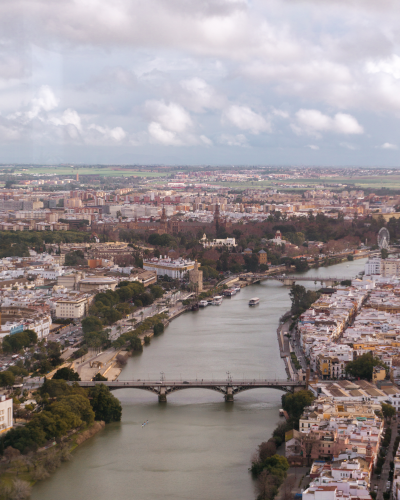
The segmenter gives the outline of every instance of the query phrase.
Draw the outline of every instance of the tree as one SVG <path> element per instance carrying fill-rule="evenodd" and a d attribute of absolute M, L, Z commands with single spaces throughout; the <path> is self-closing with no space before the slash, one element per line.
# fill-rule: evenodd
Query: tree
<path fill-rule="evenodd" d="M 112 395 L 108 387 L 103 384 L 95 384 L 97 385 L 89 390 L 89 395 L 91 399 L 91 405 L 95 414 L 95 419 L 108 423 L 121 421 L 122 409 L 119 400 Z"/>
<path fill-rule="evenodd" d="M 164 294 L 164 291 L 162 287 L 158 285 L 153 285 L 149 287 L 151 293 L 155 299 L 161 298 Z"/>
<path fill-rule="evenodd" d="M 103 325 L 100 319 L 96 317 L 92 316 L 87 316 L 89 317 L 84 318 L 81 323 L 82 325 L 82 329 L 84 333 L 93 332 L 99 332 L 103 329 Z"/>
<path fill-rule="evenodd" d="M 383 259 L 387 259 L 389 255 L 389 253 L 387 249 L 383 248 L 381 250 L 381 258 Z"/>
<path fill-rule="evenodd" d="M 387 419 L 391 418 L 396 415 L 396 411 L 394 407 L 392 405 L 384 403 L 381 403 L 382 408 L 382 412 L 383 416 Z"/>
<path fill-rule="evenodd" d="M 56 380 L 60 379 L 68 381 L 79 381 L 81 380 L 78 373 L 77 373 L 72 369 L 67 367 L 63 367 L 56 371 L 56 372 L 52 378 Z"/>
<path fill-rule="evenodd" d="M 289 414 L 291 421 L 295 427 L 299 428 L 298 427 L 299 420 L 304 410 L 304 408 L 311 405 L 315 398 L 311 391 L 306 390 L 302 390 L 292 394 L 290 393 L 284 394 L 282 397 L 282 408 Z"/>
<path fill-rule="evenodd" d="M 9 463 L 14 460 L 20 456 L 20 452 L 19 450 L 12 447 L 13 446 L 8 446 L 4 451 L 4 456 Z"/>
<path fill-rule="evenodd" d="M 320 295 L 319 293 L 311 290 L 306 290 L 305 286 L 294 284 L 291 288 L 289 294 L 292 302 L 291 311 L 293 315 L 299 315 L 306 311 L 319 297 Z"/>
<path fill-rule="evenodd" d="M 275 441 L 272 439 L 266 442 L 262 442 L 258 447 L 258 450 L 259 460 L 263 462 L 268 458 L 272 456 L 276 453 L 276 449 L 277 449 Z"/>
<path fill-rule="evenodd" d="M 14 385 L 15 379 L 15 378 L 12 372 L 7 370 L 6 371 L 0 372 L 0 386 L 3 387 L 9 387 L 13 385 Z"/>
<path fill-rule="evenodd" d="M 28 336 L 30 340 L 31 344 L 37 344 L 38 340 L 38 338 L 37 333 L 33 330 L 27 329 L 26 331 L 25 329 L 23 333 L 26 333 Z"/>
<path fill-rule="evenodd" d="M 99 371 L 92 379 L 92 381 L 108 381 L 108 378 L 103 376 Z"/>
<path fill-rule="evenodd" d="M 120 367 L 122 367 L 126 366 L 127 362 L 127 358 L 123 355 L 122 354 L 118 354 L 116 357 L 116 360 Z"/>
<path fill-rule="evenodd" d="M 142 352 L 143 350 L 143 345 L 142 347 L 141 339 L 136 335 L 134 335 L 130 340 L 130 345 L 133 351 Z"/>
<path fill-rule="evenodd" d="M 373 370 L 375 366 L 379 366 L 384 367 L 387 371 L 389 367 L 378 358 L 374 357 L 372 353 L 368 352 L 360 356 L 346 365 L 345 370 L 347 374 L 355 378 L 359 378 L 368 380 L 372 380 Z"/>
<path fill-rule="evenodd" d="M 10 499 L 13 500 L 25 500 L 30 498 L 31 494 L 32 487 L 31 486 L 27 481 L 22 480 L 18 478 L 13 479 L 12 488 Z"/>
<path fill-rule="evenodd" d="M 164 332 L 164 324 L 161 322 L 159 322 L 155 324 L 153 328 L 154 335 L 158 335 Z"/>
<path fill-rule="evenodd" d="M 245 265 L 247 269 L 247 271 L 252 272 L 256 272 L 259 266 L 257 254 L 252 254 L 250 255 L 244 255 Z"/>

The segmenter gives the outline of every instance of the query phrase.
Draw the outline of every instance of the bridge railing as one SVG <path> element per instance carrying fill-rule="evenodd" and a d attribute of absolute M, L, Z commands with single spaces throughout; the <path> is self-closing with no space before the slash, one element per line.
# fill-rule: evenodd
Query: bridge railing
<path fill-rule="evenodd" d="M 282 379 L 262 379 L 255 378 L 251 379 L 234 379 L 230 380 L 208 379 L 184 380 L 166 380 L 162 381 L 156 380 L 146 380 L 142 379 L 138 380 L 123 380 L 98 382 L 90 381 L 81 381 L 77 383 L 81 386 L 91 386 L 102 383 L 108 386 L 121 386 L 125 385 L 129 386 L 166 385 L 229 385 L 288 385 L 305 385 L 305 382 Z"/>

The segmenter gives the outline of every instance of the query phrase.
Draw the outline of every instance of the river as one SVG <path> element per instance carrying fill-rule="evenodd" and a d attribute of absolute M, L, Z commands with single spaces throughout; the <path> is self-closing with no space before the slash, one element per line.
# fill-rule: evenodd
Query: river
<path fill-rule="evenodd" d="M 51 478 L 35 485 L 32 500 L 128 500 L 156 500 L 160 499 L 187 500 L 251 500 L 255 499 L 253 482 L 247 470 L 253 452 L 262 440 L 268 440 L 279 418 L 278 413 L 282 392 L 275 390 L 252 390 L 237 395 L 233 404 L 224 402 L 222 395 L 208 390 L 190 389 L 169 395 L 167 404 L 159 404 L 155 395 L 143 391 L 126 389 L 114 392 L 123 404 L 123 422 L 108 425 L 106 429 L 79 447 L 73 454 L 73 460 L 63 465 Z M 149 378 L 158 380 L 162 371 L 168 379 L 175 377 L 184 379 L 224 377 L 229 370 L 233 377 L 287 378 L 279 353 L 276 332 L 279 319 L 290 307 L 289 290 L 278 282 L 270 281 L 245 288 L 234 297 L 225 299 L 220 307 L 209 307 L 193 313 L 187 313 L 174 320 L 162 335 L 153 339 L 150 346 L 145 348 L 143 353 L 130 358 L 120 377 L 125 380 Z M 320 277 L 329 276 L 354 276 L 364 268 L 365 258 L 352 262 L 308 271 L 305 275 Z M 260 297 L 260 304 L 252 309 L 248 305 L 248 300 L 255 296 Z M 320 288 L 312 283 L 307 283 L 310 288 Z M 141 423 L 147 420 L 149 424 L 142 428 Z"/>

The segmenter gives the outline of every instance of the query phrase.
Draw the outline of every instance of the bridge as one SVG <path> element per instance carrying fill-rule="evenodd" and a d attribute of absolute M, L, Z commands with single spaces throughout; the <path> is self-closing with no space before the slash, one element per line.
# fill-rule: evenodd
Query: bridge
<path fill-rule="evenodd" d="M 255 379 L 235 380 L 228 378 L 228 380 L 207 380 L 199 379 L 188 381 L 176 380 L 164 381 L 166 380 L 158 381 L 141 380 L 131 381 L 106 381 L 102 382 L 94 381 L 82 381 L 76 382 L 82 387 L 93 387 L 97 384 L 105 384 L 110 390 L 125 389 L 136 389 L 145 390 L 153 393 L 158 396 L 159 402 L 166 402 L 168 394 L 187 389 L 207 389 L 222 393 L 226 402 L 233 402 L 235 395 L 247 390 L 265 388 L 281 390 L 287 392 L 294 392 L 306 388 L 306 382 L 289 380 L 281 379 L 283 380 L 259 380 Z M 75 382 L 69 382 L 70 385 Z"/>
<path fill-rule="evenodd" d="M 276 280 L 281 281 L 284 285 L 289 286 L 293 286 L 297 282 L 318 282 L 327 286 L 332 286 L 343 281 L 351 281 L 355 278 L 343 277 L 320 277 L 289 275 L 255 275 L 255 282 L 266 280 Z"/>

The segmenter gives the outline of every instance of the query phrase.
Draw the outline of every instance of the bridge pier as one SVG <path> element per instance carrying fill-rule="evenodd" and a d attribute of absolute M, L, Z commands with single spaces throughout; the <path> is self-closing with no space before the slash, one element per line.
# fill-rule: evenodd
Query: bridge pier
<path fill-rule="evenodd" d="M 160 391 L 158 395 L 158 399 L 159 403 L 166 403 L 167 401 L 166 391 L 165 387 L 160 387 Z"/>
<path fill-rule="evenodd" d="M 338 282 L 334 280 L 327 280 L 325 281 L 324 282 L 325 286 L 328 287 L 332 287 Z"/>
<path fill-rule="evenodd" d="M 228 386 L 225 395 L 225 401 L 228 402 L 233 402 L 234 400 L 233 394 L 233 390 L 231 386 Z"/>
<path fill-rule="evenodd" d="M 284 285 L 287 286 L 293 286 L 295 284 L 295 280 L 291 279 L 284 279 L 283 282 Z"/>

